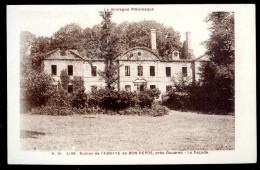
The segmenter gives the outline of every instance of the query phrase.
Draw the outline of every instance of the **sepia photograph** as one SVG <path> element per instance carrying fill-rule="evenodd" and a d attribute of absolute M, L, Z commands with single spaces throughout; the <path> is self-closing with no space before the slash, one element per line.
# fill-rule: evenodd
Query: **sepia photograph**
<path fill-rule="evenodd" d="M 13 87 L 8 94 L 10 100 L 17 104 L 15 108 L 8 104 L 8 123 L 14 125 L 8 129 L 8 163 L 53 164 L 101 164 L 186 163 L 222 163 L 243 162 L 247 163 L 256 161 L 256 132 L 255 83 L 250 90 L 247 84 L 255 82 L 255 49 L 248 55 L 244 43 L 254 48 L 254 18 L 245 22 L 246 31 L 252 34 L 252 39 L 236 35 L 243 30 L 244 13 L 250 11 L 247 18 L 254 16 L 254 5 L 58 5 L 8 5 L 7 10 L 7 37 L 8 58 L 8 87 Z M 252 74 L 242 81 L 245 70 Z M 241 154 L 247 155 L 247 159 L 241 159 Z M 241 63 L 245 65 L 250 67 L 241 69 Z M 244 58 L 248 58 L 246 63 Z"/>

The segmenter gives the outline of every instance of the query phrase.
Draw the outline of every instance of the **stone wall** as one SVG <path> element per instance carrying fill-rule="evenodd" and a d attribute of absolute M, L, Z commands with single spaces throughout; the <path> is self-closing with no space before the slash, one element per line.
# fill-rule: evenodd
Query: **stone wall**
<path fill-rule="evenodd" d="M 157 62 L 151 61 L 119 61 L 119 64 L 123 66 L 121 66 L 119 71 L 120 77 L 119 82 L 120 80 L 119 89 L 121 90 L 125 90 L 125 86 L 127 85 L 131 85 L 131 91 L 137 90 L 137 86 L 135 86 L 133 82 L 138 78 L 142 78 L 146 80 L 147 82 L 147 88 L 150 88 L 150 85 L 154 85 L 162 91 L 160 92 L 166 92 L 166 86 L 171 85 L 174 83 L 170 80 L 172 76 L 176 77 L 181 76 L 182 71 L 182 67 L 187 67 L 187 77 L 193 78 L 192 77 L 192 62 L 165 62 L 155 61 Z M 138 71 L 137 67 L 139 66 L 143 66 L 143 76 L 138 76 L 137 71 Z M 150 66 L 155 66 L 155 76 L 150 76 Z M 125 73 L 125 66 L 130 66 L 130 76 L 126 76 Z M 167 77 L 166 74 L 166 67 L 171 67 L 171 77 Z"/>
<path fill-rule="evenodd" d="M 74 76 L 78 76 L 83 77 L 84 81 L 85 91 L 87 92 L 91 91 L 91 86 L 95 85 L 99 87 L 104 87 L 105 85 L 104 81 L 102 80 L 101 79 L 99 75 L 95 76 L 93 77 L 91 74 L 91 67 L 90 63 L 87 62 L 82 60 L 44 60 L 44 70 L 46 73 L 51 75 L 51 65 L 56 65 L 57 67 L 57 75 L 52 75 L 56 82 L 60 81 L 60 74 L 63 69 L 68 69 L 68 65 L 73 65 L 73 76 L 69 76 L 72 80 Z M 92 65 L 97 67 L 97 72 L 100 70 L 104 70 L 105 65 L 103 61 L 94 61 L 93 60 Z"/>

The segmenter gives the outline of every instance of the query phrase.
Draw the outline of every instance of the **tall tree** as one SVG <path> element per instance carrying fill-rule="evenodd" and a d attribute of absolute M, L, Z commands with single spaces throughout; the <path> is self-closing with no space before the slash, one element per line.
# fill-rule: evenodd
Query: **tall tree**
<path fill-rule="evenodd" d="M 104 71 L 99 71 L 99 74 L 105 81 L 107 88 L 110 89 L 117 83 L 119 77 L 118 76 L 118 67 L 114 61 L 116 57 L 116 50 L 115 46 L 118 40 L 118 38 L 115 33 L 112 32 L 112 27 L 113 25 L 111 21 L 112 13 L 112 12 L 108 10 L 104 10 L 99 13 L 103 20 L 101 24 L 101 28 L 100 45 L 100 54 L 101 58 L 105 59 L 105 67 Z"/>
<path fill-rule="evenodd" d="M 234 38 L 234 12 L 211 12 L 205 20 L 207 22 L 211 25 L 209 29 L 211 33 L 209 40 L 204 43 L 207 49 L 205 54 L 209 57 L 210 61 L 202 66 L 202 78 L 203 86 L 207 89 L 207 93 L 212 96 L 212 103 L 215 103 L 217 108 L 224 110 L 233 110 L 234 104 L 234 61 L 235 57 Z"/>
<path fill-rule="evenodd" d="M 52 39 L 52 46 L 56 48 L 60 48 L 61 50 L 76 49 L 79 51 L 82 51 L 83 49 L 83 31 L 81 27 L 77 24 L 73 23 L 69 24 L 68 24 L 63 27 L 61 27 L 58 31 L 53 34 Z"/>
<path fill-rule="evenodd" d="M 30 71 L 31 69 L 31 62 L 32 58 L 31 54 L 31 50 L 34 40 L 35 42 L 36 37 L 35 35 L 27 31 L 24 31 L 20 33 L 20 68 L 22 77 L 27 75 Z"/>
<path fill-rule="evenodd" d="M 51 45 L 51 38 L 42 36 L 38 37 L 37 37 L 33 43 L 31 48 L 32 62 L 32 67 L 34 71 L 42 72 L 42 62 L 46 53 L 52 50 L 54 48 Z"/>
<path fill-rule="evenodd" d="M 157 46 L 158 52 L 160 56 L 166 59 L 171 56 L 172 49 L 173 50 L 181 50 L 180 33 L 176 31 L 171 27 L 168 27 L 164 26 L 164 25 L 152 20 L 142 20 L 144 21 L 135 22 L 127 23 L 129 22 L 124 22 L 120 24 L 115 28 L 117 33 L 120 38 L 120 39 L 117 45 L 117 51 L 122 53 L 123 52 L 128 49 L 137 46 L 141 46 L 151 48 L 150 39 L 150 30 L 152 29 L 156 29 Z"/>
<path fill-rule="evenodd" d="M 99 46 L 100 34 L 101 26 L 99 25 L 95 25 L 91 28 L 88 27 L 83 30 L 83 50 L 82 52 L 83 56 L 88 56 L 86 57 L 90 58 L 94 56 L 99 56 L 100 52 Z"/>

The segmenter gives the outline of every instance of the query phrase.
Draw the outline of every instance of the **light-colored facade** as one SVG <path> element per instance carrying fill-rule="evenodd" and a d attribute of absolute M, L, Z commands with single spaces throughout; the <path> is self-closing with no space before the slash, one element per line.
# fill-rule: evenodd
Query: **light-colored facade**
<path fill-rule="evenodd" d="M 151 50 L 147 48 L 141 47 L 136 47 L 129 50 L 117 59 L 120 66 L 119 71 L 119 90 L 127 90 L 128 88 L 132 90 L 139 90 L 143 88 L 158 88 L 162 92 L 166 92 L 167 88 L 173 85 L 173 80 L 172 82 L 173 76 L 176 80 L 181 76 L 192 81 L 193 74 L 193 70 L 194 60 L 178 60 L 174 59 L 169 61 L 164 61 L 160 60 L 159 56 Z"/>
<path fill-rule="evenodd" d="M 151 31 L 151 49 L 144 47 L 135 47 L 128 50 L 120 56 L 117 57 L 116 62 L 120 66 L 118 71 L 119 73 L 119 79 L 117 88 L 120 90 L 126 90 L 131 91 L 142 90 L 146 88 L 158 88 L 163 93 L 173 86 L 173 76 L 176 80 L 181 77 L 191 81 L 195 81 L 199 80 L 199 67 L 203 61 L 203 57 L 184 59 L 180 59 L 179 52 L 174 50 L 172 53 L 172 58 L 166 61 L 159 56 L 156 49 L 156 33 L 153 28 Z M 105 87 L 105 82 L 99 77 L 98 72 L 104 70 L 105 66 L 104 60 L 100 59 L 90 59 L 80 55 L 75 50 L 70 50 L 63 52 L 57 49 L 47 53 L 43 63 L 45 72 L 52 75 L 57 84 L 60 80 L 60 74 L 62 70 L 66 69 L 72 80 L 74 76 L 83 77 L 86 92 L 90 92 L 94 87 L 99 88 Z M 190 45 L 190 33 L 187 33 L 185 42 L 187 55 L 193 55 Z"/>
<path fill-rule="evenodd" d="M 93 59 L 91 60 L 85 59 L 75 52 L 76 51 L 70 50 L 66 51 L 65 54 L 61 55 L 61 50 L 57 49 L 56 50 L 49 52 L 46 56 L 43 62 L 44 66 L 44 71 L 49 74 L 51 74 L 54 79 L 56 84 L 60 81 L 60 77 L 61 71 L 66 69 L 71 80 L 72 80 L 74 76 L 78 76 L 83 78 L 86 92 L 90 92 L 93 87 L 105 87 L 105 83 L 100 77 L 98 73 L 99 70 L 104 70 L 105 66 L 104 60 Z"/>

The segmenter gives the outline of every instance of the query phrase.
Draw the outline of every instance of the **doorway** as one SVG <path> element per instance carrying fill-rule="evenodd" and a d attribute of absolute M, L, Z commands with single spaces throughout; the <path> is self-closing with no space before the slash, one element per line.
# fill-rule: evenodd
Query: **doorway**
<path fill-rule="evenodd" d="M 140 91 L 144 91 L 144 85 L 140 85 Z"/>

